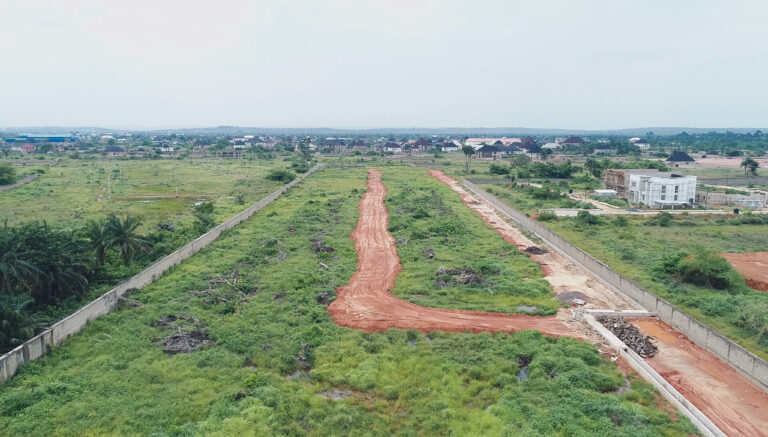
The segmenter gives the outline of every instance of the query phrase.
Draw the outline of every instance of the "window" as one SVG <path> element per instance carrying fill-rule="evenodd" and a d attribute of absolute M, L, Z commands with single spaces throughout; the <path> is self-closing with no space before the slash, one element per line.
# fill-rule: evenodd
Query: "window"
<path fill-rule="evenodd" d="M 661 200 L 665 200 L 665 196 L 666 197 L 663 193 L 661 196 Z"/>
<path fill-rule="evenodd" d="M 677 194 L 679 191 L 679 186 L 677 185 L 675 185 L 674 190 L 675 193 Z"/>
<path fill-rule="evenodd" d="M 678 196 L 676 193 L 674 196 L 674 200 L 677 201 L 678 200 Z"/>
<path fill-rule="evenodd" d="M 662 186 L 661 188 L 661 192 L 664 193 L 666 192 L 666 186 Z"/>

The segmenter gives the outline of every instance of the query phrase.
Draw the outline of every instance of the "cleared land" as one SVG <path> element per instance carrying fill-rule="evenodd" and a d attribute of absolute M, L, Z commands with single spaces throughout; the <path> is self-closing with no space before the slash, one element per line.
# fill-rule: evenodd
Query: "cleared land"
<path fill-rule="evenodd" d="M 768 291 L 768 252 L 754 252 L 752 253 L 723 253 L 722 256 L 726 258 L 743 277 L 750 288 L 760 291 Z"/>
<path fill-rule="evenodd" d="M 358 204 L 365 189 L 365 172 L 357 169 L 324 170 L 132 297 L 143 305 L 127 307 L 96 320 L 49 355 L 22 368 L 18 375 L 0 388 L 0 435 L 156 434 L 161 435 L 331 435 L 364 433 L 374 435 L 582 435 L 643 436 L 696 434 L 689 421 L 677 417 L 649 386 L 629 373 L 626 381 L 615 365 L 601 358 L 596 346 L 569 338 L 552 338 L 530 331 L 507 334 L 471 334 L 394 330 L 372 333 L 336 326 L 322 303 L 353 276 L 358 258 L 349 235 L 358 221 Z M 200 347 L 174 355 L 173 339 L 180 334 L 199 341 Z M 417 264 L 406 264 L 403 271 L 422 268 Z"/>
<path fill-rule="evenodd" d="M 357 228 L 352 234 L 359 257 L 358 268 L 348 284 L 337 289 L 338 298 L 329 306 L 328 311 L 338 324 L 368 331 L 377 331 L 391 328 L 406 329 L 417 329 L 424 332 L 435 330 L 459 332 L 468 331 L 513 332 L 525 329 L 533 329 L 548 335 L 559 336 L 575 336 L 575 332 L 554 317 L 534 316 L 430 308 L 417 305 L 396 298 L 389 293 L 401 268 L 394 239 L 387 230 L 388 214 L 384 202 L 386 191 L 381 181 L 381 172 L 372 168 L 369 172 L 368 189 L 360 203 L 360 217 Z"/>
<path fill-rule="evenodd" d="M 44 171 L 38 179 L 23 186 L 0 194 L 0 221 L 7 219 L 9 226 L 35 220 L 45 220 L 57 226 L 75 227 L 88 219 L 102 217 L 110 213 L 126 213 L 143 217 L 145 227 L 151 227 L 160 221 L 175 222 L 191 219 L 194 202 L 209 201 L 214 203 L 217 222 L 223 221 L 278 188 L 282 183 L 264 179 L 269 170 L 276 167 L 285 167 L 287 163 L 277 160 L 168 160 L 103 160 L 65 160 L 52 165 L 17 165 L 17 172 L 24 173 L 39 169 Z M 241 203 L 236 198 L 242 194 Z"/>

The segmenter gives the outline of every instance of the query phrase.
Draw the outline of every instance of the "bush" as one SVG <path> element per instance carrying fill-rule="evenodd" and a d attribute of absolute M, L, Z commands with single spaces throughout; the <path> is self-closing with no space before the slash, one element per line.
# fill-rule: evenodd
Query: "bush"
<path fill-rule="evenodd" d="M 746 286 L 744 281 L 726 259 L 714 253 L 708 252 L 701 252 L 679 260 L 677 267 L 677 273 L 682 281 L 696 285 L 703 286 L 714 289 L 734 291 L 738 291 Z"/>
<path fill-rule="evenodd" d="M 0 163 L 0 185 L 8 185 L 13 184 L 17 181 L 17 176 L 15 168 L 9 163 Z"/>
<path fill-rule="evenodd" d="M 555 213 L 551 211 L 543 211 L 539 213 L 538 218 L 539 221 L 556 221 L 557 217 Z"/>
<path fill-rule="evenodd" d="M 492 164 L 491 163 L 489 170 L 491 174 L 500 175 L 509 175 L 510 169 L 511 168 L 502 165 Z"/>
<path fill-rule="evenodd" d="M 296 174 L 294 172 L 287 169 L 273 169 L 268 173 L 266 177 L 268 180 L 277 181 L 284 183 L 290 182 L 296 178 Z"/>
<path fill-rule="evenodd" d="M 589 225 L 589 226 L 602 224 L 601 218 L 592 214 L 587 211 L 579 211 L 576 217 L 576 221 L 584 225 Z"/>

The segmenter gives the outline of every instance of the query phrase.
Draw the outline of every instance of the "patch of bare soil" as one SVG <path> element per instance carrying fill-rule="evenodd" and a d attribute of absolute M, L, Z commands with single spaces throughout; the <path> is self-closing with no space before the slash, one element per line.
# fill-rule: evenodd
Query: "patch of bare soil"
<path fill-rule="evenodd" d="M 745 280 L 746 284 L 754 290 L 768 292 L 768 252 L 754 252 L 750 253 L 724 253 L 720 255 L 726 258 Z"/>
<path fill-rule="evenodd" d="M 557 316 L 546 317 L 431 308 L 420 306 L 397 298 L 389 293 L 401 268 L 394 239 L 388 231 L 388 212 L 384 204 L 386 190 L 381 181 L 381 172 L 369 168 L 368 188 L 359 205 L 360 219 L 352 235 L 358 255 L 358 267 L 348 284 L 337 289 L 337 299 L 329 305 L 328 312 L 337 324 L 371 332 L 393 328 L 404 329 L 416 329 L 426 332 L 437 330 L 458 332 L 473 331 L 511 332 L 528 329 L 538 330 L 547 335 L 582 337 L 577 331 L 569 327 Z"/>
<path fill-rule="evenodd" d="M 206 332 L 198 330 L 192 330 L 194 331 L 180 332 L 167 337 L 160 341 L 159 343 L 167 354 L 174 355 L 180 353 L 187 353 L 192 352 L 203 346 L 209 345 L 213 345 L 214 341 L 209 338 Z"/>
<path fill-rule="evenodd" d="M 762 391 L 724 362 L 712 354 L 696 345 L 686 337 L 658 319 L 652 318 L 638 318 L 630 320 L 646 334 L 655 338 L 659 353 L 652 358 L 647 358 L 646 362 L 652 367 L 705 415 L 728 436 L 768 436 L 768 395 Z"/>

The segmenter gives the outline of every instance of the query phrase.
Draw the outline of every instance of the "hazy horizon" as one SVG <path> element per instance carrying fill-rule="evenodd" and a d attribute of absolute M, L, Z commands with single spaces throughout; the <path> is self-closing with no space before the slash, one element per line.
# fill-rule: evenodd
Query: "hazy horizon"
<path fill-rule="evenodd" d="M 490 126 L 525 129 L 604 130 L 630 129 L 644 126 L 722 129 L 764 125 L 768 106 L 768 88 L 764 83 L 768 29 L 763 22 L 768 6 L 761 2 L 689 1 L 674 2 L 548 1 L 537 2 L 371 1 L 235 1 L 203 6 L 175 0 L 163 2 L 30 1 L 6 0 L 0 6 L 0 49 L 5 53 L 0 84 L 0 126 L 11 128 L 41 126 L 88 126 L 130 130 L 188 129 L 226 125 L 272 129 L 448 129 L 479 129 Z"/>

